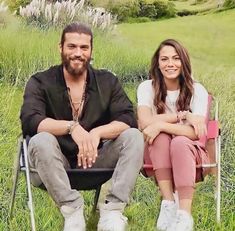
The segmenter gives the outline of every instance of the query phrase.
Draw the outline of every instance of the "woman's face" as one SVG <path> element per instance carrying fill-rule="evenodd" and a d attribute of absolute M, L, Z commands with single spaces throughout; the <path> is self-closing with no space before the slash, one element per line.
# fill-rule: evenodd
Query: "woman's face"
<path fill-rule="evenodd" d="M 181 68 L 182 64 L 179 56 L 176 52 L 175 48 L 171 46 L 165 46 L 160 50 L 159 57 L 159 68 L 165 80 L 174 80 L 178 78 L 181 72 Z"/>

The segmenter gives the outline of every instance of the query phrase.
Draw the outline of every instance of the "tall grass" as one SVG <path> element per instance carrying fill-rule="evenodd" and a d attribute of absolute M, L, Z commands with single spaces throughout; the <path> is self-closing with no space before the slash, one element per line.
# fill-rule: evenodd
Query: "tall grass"
<path fill-rule="evenodd" d="M 221 227 L 215 224 L 215 204 L 213 200 L 213 178 L 208 178 L 197 186 L 193 208 L 193 214 L 195 222 L 195 231 L 211 231 L 218 230 L 231 231 L 235 230 L 235 148 L 235 70 L 235 46 L 234 41 L 235 29 L 232 23 L 235 16 L 235 10 L 212 15 L 187 17 L 142 24 L 125 24 L 119 25 L 116 31 L 108 35 L 95 34 L 94 55 L 94 66 L 99 67 L 104 67 L 112 70 L 121 78 L 132 101 L 135 102 L 136 84 L 142 78 L 147 78 L 147 74 L 151 57 L 160 41 L 169 37 L 179 39 L 189 50 L 192 58 L 194 77 L 205 85 L 208 90 L 220 101 L 220 119 L 222 131 L 222 219 Z M 16 201 L 16 209 L 12 220 L 8 221 L 8 208 L 11 190 L 12 170 L 17 144 L 17 137 L 20 132 L 20 126 L 18 117 L 20 106 L 22 102 L 22 87 L 31 74 L 60 62 L 58 47 L 60 32 L 51 30 L 42 32 L 32 28 L 24 27 L 18 21 L 5 28 L 0 28 L 0 117 L 0 152 L 0 230 L 7 231 L 25 231 L 30 230 L 30 225 L 27 208 L 24 200 L 26 192 L 23 186 L 24 180 L 21 176 Z M 160 202 L 159 192 L 152 181 L 139 176 L 132 199 L 132 203 L 126 208 L 125 213 L 129 219 L 129 230 L 138 231 L 146 230 L 153 231 L 157 214 L 159 210 Z M 61 230 L 63 220 L 53 201 L 49 197 L 47 193 L 38 189 L 33 189 L 38 230 L 47 231 Z M 88 231 L 96 230 L 98 215 L 93 216 L 91 213 L 93 192 L 84 193 L 86 208 L 85 212 L 88 225 Z"/>

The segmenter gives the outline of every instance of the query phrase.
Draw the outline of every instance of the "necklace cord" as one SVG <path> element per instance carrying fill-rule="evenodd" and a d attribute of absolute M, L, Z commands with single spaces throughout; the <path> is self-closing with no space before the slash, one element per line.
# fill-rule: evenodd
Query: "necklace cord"
<path fill-rule="evenodd" d="M 72 108 L 72 113 L 73 121 L 78 122 L 79 119 L 81 114 L 81 110 L 85 100 L 86 96 L 86 89 L 87 81 L 86 79 L 83 86 L 83 90 L 82 97 L 80 102 L 73 102 L 72 100 L 71 91 L 70 93 L 70 89 L 68 86 L 67 90 L 69 98 L 70 104 Z M 77 105 L 77 108 L 74 106 Z"/>

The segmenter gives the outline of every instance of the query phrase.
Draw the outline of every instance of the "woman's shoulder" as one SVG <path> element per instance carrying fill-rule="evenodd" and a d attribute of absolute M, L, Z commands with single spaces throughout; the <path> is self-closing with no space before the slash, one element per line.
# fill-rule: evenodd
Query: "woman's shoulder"
<path fill-rule="evenodd" d="M 141 82 L 138 87 L 138 89 L 143 88 L 152 88 L 152 80 L 146 80 L 142 82 Z"/>
<path fill-rule="evenodd" d="M 200 92 L 198 93 L 203 92 L 207 92 L 206 88 L 200 83 L 195 81 L 193 85 L 195 93 L 196 92 Z"/>

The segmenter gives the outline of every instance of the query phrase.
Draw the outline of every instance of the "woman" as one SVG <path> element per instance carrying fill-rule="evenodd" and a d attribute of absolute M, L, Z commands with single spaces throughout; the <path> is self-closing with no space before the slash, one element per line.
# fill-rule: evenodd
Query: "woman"
<path fill-rule="evenodd" d="M 199 140 L 206 134 L 206 126 L 205 122 L 207 114 L 208 93 L 203 86 L 192 79 L 190 59 L 187 50 L 178 42 L 172 39 L 169 39 L 162 42 L 152 58 L 150 73 L 150 79 L 143 82 L 139 85 L 137 93 L 138 103 L 137 114 L 138 112 L 139 127 L 143 132 L 146 142 L 145 155 L 149 155 L 153 165 L 154 173 L 162 195 L 161 209 L 157 221 L 157 229 L 171 231 L 189 231 L 193 230 L 193 219 L 191 215 L 191 209 L 195 183 L 202 178 L 202 169 L 195 166 L 208 162 L 208 157 L 203 145 Z M 175 203 L 173 192 L 178 191 L 179 203 Z"/>

